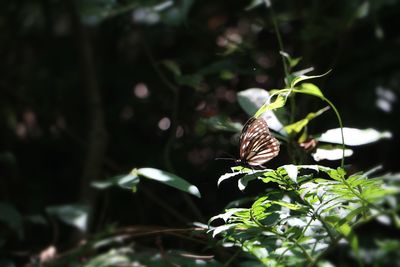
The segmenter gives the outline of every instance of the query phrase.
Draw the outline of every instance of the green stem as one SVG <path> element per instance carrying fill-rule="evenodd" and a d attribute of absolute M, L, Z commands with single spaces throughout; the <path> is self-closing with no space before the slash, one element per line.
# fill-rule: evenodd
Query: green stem
<path fill-rule="evenodd" d="M 323 96 L 322 99 L 330 105 L 334 111 L 338 120 L 341 131 L 342 147 L 342 152 L 341 167 L 344 168 L 345 150 L 344 136 L 343 129 L 343 125 L 341 117 L 338 111 L 331 101 L 327 99 L 327 98 Z"/>
<path fill-rule="evenodd" d="M 276 17 L 274 11 L 272 7 L 272 2 L 270 6 L 270 8 L 269 6 L 272 21 L 276 35 L 280 51 L 284 52 L 283 44 L 281 36 L 276 19 Z M 288 77 L 289 75 L 289 69 L 286 60 L 283 55 L 281 55 L 283 63 L 285 75 L 285 77 Z M 286 83 L 286 80 L 285 81 Z"/>

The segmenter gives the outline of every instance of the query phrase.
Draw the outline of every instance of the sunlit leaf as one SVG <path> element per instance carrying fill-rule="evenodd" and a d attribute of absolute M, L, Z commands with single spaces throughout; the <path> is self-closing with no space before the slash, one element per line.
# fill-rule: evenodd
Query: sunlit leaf
<path fill-rule="evenodd" d="M 177 175 L 164 171 L 158 169 L 150 168 L 139 168 L 141 169 L 137 169 L 137 174 L 138 174 L 145 177 L 159 182 L 172 187 L 176 188 L 180 190 L 196 196 L 200 198 L 201 196 L 199 191 L 197 187 L 189 183 L 185 180 L 182 178 L 177 176 Z"/>
<path fill-rule="evenodd" d="M 222 233 L 232 228 L 236 227 L 237 224 L 225 224 L 227 225 L 222 225 L 215 228 L 214 229 L 212 235 L 214 237 L 221 233 Z"/>
<path fill-rule="evenodd" d="M 305 75 L 301 75 L 294 78 L 291 82 L 291 88 L 294 88 L 296 85 L 297 84 L 305 80 L 306 80 L 322 77 L 326 75 L 331 71 L 329 69 L 329 71 L 321 75 L 315 75 L 311 76 Z"/>
<path fill-rule="evenodd" d="M 294 58 L 292 57 L 287 53 L 283 51 L 278 52 L 282 55 L 292 69 L 294 67 L 298 64 L 302 58 L 300 57 Z"/>
<path fill-rule="evenodd" d="M 265 104 L 268 99 L 270 95 L 266 90 L 258 88 L 252 88 L 239 92 L 237 95 L 238 103 L 246 113 L 250 116 L 254 116 L 259 109 Z M 283 124 L 279 120 L 273 111 L 267 110 L 261 115 L 267 122 L 269 128 L 275 131 L 283 133 Z"/>
<path fill-rule="evenodd" d="M 312 153 L 312 157 L 313 157 L 315 161 L 328 160 L 339 160 L 342 158 L 343 154 L 343 149 L 338 147 L 330 146 L 320 146 L 322 147 L 318 147 L 314 153 Z M 345 149 L 345 153 L 344 155 L 345 157 L 349 157 L 353 155 L 353 151 L 350 149 Z"/>
<path fill-rule="evenodd" d="M 255 113 L 254 117 L 257 118 L 261 116 L 264 113 L 270 110 L 274 110 L 280 108 L 284 106 L 287 100 L 288 94 L 289 96 L 288 92 L 285 91 L 285 92 L 277 94 L 274 99 L 273 102 L 266 104 L 265 104 Z"/>
<path fill-rule="evenodd" d="M 353 146 L 357 146 L 372 143 L 382 139 L 392 138 L 392 134 L 388 131 L 380 132 L 376 130 L 371 128 L 362 130 L 363 129 L 350 128 L 344 127 L 343 130 L 344 137 L 344 141 L 345 145 Z M 341 144 L 342 142 L 341 133 L 340 128 L 334 128 L 336 129 L 331 129 L 322 134 L 316 138 L 318 141 L 332 143 Z"/>
<path fill-rule="evenodd" d="M 292 124 L 290 124 L 284 127 L 285 131 L 289 134 L 300 133 L 301 130 L 313 119 L 317 117 L 329 109 L 329 107 L 325 107 L 325 108 L 318 110 L 320 111 L 310 113 L 303 119 L 296 122 Z"/>
<path fill-rule="evenodd" d="M 71 225 L 82 231 L 86 231 L 87 227 L 88 217 L 89 211 L 89 207 L 84 205 L 77 204 L 75 205 L 69 205 L 51 206 L 46 208 L 46 212 L 51 215 L 55 216 L 65 223 L 69 225 Z"/>
<path fill-rule="evenodd" d="M 214 217 L 210 218 L 209 223 L 210 223 L 218 219 L 221 219 L 225 221 L 226 223 L 229 220 L 232 215 L 240 211 L 244 211 L 247 209 L 237 208 L 233 208 L 228 210 L 224 213 L 216 216 L 212 216 Z"/>
<path fill-rule="evenodd" d="M 140 180 L 138 176 L 131 173 L 130 174 L 124 175 L 119 175 L 103 181 L 95 181 L 91 183 L 91 186 L 97 189 L 107 189 L 113 186 L 119 186 L 122 188 L 131 189 L 136 186 L 139 182 Z"/>
<path fill-rule="evenodd" d="M 315 85 L 311 83 L 304 83 L 297 87 L 299 89 L 295 89 L 295 92 L 300 93 L 316 96 L 321 98 L 324 97 L 320 89 Z"/>
<path fill-rule="evenodd" d="M 230 178 L 238 175 L 242 173 L 239 172 L 235 172 L 231 173 L 227 173 L 221 176 L 220 177 L 217 182 L 218 187 L 219 186 L 221 182 Z"/>
<path fill-rule="evenodd" d="M 298 173 L 297 166 L 293 165 L 284 165 L 283 167 L 286 171 L 288 176 L 293 182 L 297 183 L 297 175 Z"/>

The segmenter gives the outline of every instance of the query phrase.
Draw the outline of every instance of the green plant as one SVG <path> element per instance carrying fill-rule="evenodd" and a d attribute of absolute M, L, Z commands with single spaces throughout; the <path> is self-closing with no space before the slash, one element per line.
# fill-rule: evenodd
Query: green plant
<path fill-rule="evenodd" d="M 255 112 L 254 117 L 266 116 L 269 111 L 268 118 L 278 121 L 272 128 L 278 131 L 277 137 L 283 141 L 289 152 L 295 155 L 307 154 L 299 144 L 313 137 L 322 142 L 340 143 L 340 155 L 330 159 L 341 159 L 341 164 L 336 168 L 313 164 L 303 165 L 304 156 L 291 158 L 293 163 L 273 169 L 254 170 L 240 166 L 233 167 L 231 172 L 221 176 L 218 183 L 235 176 L 242 175 L 238 183 L 239 189 L 244 190 L 249 182 L 256 179 L 268 185 L 267 190 L 246 208 L 227 208 L 225 212 L 210 219 L 210 224 L 222 219 L 223 224 L 216 227 L 210 227 L 213 236 L 222 235 L 222 244 L 239 246 L 243 251 L 252 255 L 266 266 L 319 266 L 326 261 L 325 256 L 340 244 L 351 247 L 351 255 L 361 267 L 365 261 L 360 256 L 360 244 L 356 231 L 358 227 L 373 220 L 384 220 L 399 229 L 400 219 L 397 212 L 400 207 L 394 195 L 399 193 L 399 188 L 393 180 L 388 180 L 373 174 L 377 171 L 352 173 L 344 164 L 346 153 L 346 145 L 358 145 L 376 141 L 381 138 L 390 137 L 390 133 L 380 133 L 376 131 L 343 128 L 341 117 L 336 107 L 325 97 L 320 89 L 313 83 L 300 83 L 303 81 L 323 76 L 305 76 L 304 71 L 288 73 L 285 79 L 287 88 L 265 92 L 266 102 Z M 308 135 L 306 127 L 312 119 L 322 114 L 326 109 L 311 113 L 301 120 L 295 121 L 292 115 L 296 105 L 294 96 L 298 94 L 304 94 L 314 96 L 327 103 L 335 113 L 341 128 L 314 137 Z M 240 92 L 239 101 L 246 111 L 253 111 L 260 102 L 254 101 L 254 95 Z M 288 124 L 284 125 L 278 120 L 279 114 L 270 112 L 285 107 L 286 103 L 290 103 L 290 107 L 285 113 Z M 293 59 L 286 53 L 282 53 L 288 62 L 287 66 L 294 67 L 298 61 Z M 263 89 L 249 89 L 254 93 L 260 93 Z M 335 146 L 330 147 L 338 150 Z"/>

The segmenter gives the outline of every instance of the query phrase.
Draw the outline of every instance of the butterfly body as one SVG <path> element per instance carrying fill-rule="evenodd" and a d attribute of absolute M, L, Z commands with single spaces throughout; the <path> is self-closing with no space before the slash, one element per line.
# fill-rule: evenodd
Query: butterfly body
<path fill-rule="evenodd" d="M 268 126 L 266 122 L 263 118 L 250 118 L 246 123 L 243 128 L 240 137 L 240 158 L 235 162 L 254 167 L 264 167 L 263 164 L 267 162 L 273 158 L 277 156 L 280 150 L 280 143 L 276 138 L 272 136 L 269 130 Z"/>

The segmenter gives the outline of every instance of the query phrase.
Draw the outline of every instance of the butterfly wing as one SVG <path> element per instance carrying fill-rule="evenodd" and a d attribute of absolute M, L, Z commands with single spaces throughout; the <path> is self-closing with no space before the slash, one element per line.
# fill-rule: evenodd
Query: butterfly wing
<path fill-rule="evenodd" d="M 266 121 L 262 118 L 250 118 L 244 126 L 240 138 L 240 158 L 242 163 L 245 163 L 251 166 L 258 166 L 263 164 L 268 161 L 277 156 L 280 150 L 280 143 L 276 138 L 272 136 L 268 128 Z"/>

